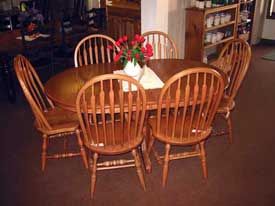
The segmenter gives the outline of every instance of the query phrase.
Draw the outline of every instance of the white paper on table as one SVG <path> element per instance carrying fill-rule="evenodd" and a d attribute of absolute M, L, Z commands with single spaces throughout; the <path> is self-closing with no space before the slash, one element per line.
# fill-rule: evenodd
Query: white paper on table
<path fill-rule="evenodd" d="M 143 75 L 139 81 L 139 82 L 144 88 L 145 89 L 154 89 L 161 88 L 165 85 L 164 84 L 161 80 L 155 73 L 154 71 L 149 68 L 149 67 L 146 66 L 142 69 L 144 69 L 144 71 Z M 123 87 L 123 91 L 129 91 L 128 87 L 128 83 L 127 82 L 123 82 L 122 87 Z M 124 74 L 125 76 L 125 72 L 122 70 L 117 70 L 112 73 L 117 74 Z M 137 89 L 133 84 L 132 87 L 132 91 L 136 91 Z"/>
<path fill-rule="evenodd" d="M 50 37 L 50 35 L 48 34 L 38 34 L 38 35 L 34 37 L 27 35 L 25 35 L 25 40 L 28 41 L 32 41 L 40 37 L 45 38 Z M 20 36 L 18 37 L 15 38 L 21 40 L 22 40 L 22 37 Z"/>

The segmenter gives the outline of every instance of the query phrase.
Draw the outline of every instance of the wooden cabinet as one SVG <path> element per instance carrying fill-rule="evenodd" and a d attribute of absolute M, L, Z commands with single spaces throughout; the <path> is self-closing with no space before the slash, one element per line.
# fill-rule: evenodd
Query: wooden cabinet
<path fill-rule="evenodd" d="M 236 30 L 237 31 L 238 3 L 229 5 L 211 8 L 199 9 L 194 7 L 186 9 L 186 23 L 185 46 L 185 58 L 193 60 L 203 61 L 204 56 L 208 49 L 218 46 L 235 38 L 237 34 Z"/>
<path fill-rule="evenodd" d="M 133 2 L 125 3 L 117 3 L 113 2 L 112 4 L 107 5 L 107 34 L 116 40 L 120 37 L 125 36 L 123 35 L 128 35 L 128 37 L 132 39 L 133 38 L 135 34 L 140 34 L 141 32 L 141 16 L 140 3 Z"/>
<path fill-rule="evenodd" d="M 238 37 L 248 41 L 249 44 L 251 44 L 251 38 L 254 20 L 254 16 L 255 10 L 256 0 L 240 0 L 239 3 L 239 9 L 238 28 L 237 33 Z"/>

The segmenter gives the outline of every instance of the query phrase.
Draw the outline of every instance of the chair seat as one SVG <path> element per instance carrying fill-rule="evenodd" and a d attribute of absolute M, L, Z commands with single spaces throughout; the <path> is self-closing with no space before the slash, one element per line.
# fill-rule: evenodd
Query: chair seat
<path fill-rule="evenodd" d="M 48 135 L 51 135 L 59 133 L 69 132 L 73 132 L 78 128 L 79 124 L 78 118 L 76 113 L 64 110 L 64 109 L 57 107 L 55 107 L 55 108 L 46 112 L 44 112 L 45 117 L 50 125 L 51 125 L 51 129 L 47 130 L 41 128 L 36 124 L 37 129 L 42 132 Z"/>
<path fill-rule="evenodd" d="M 229 97 L 224 95 L 225 96 L 223 96 L 218 108 L 217 112 L 220 113 L 227 113 L 227 112 L 232 110 L 235 106 L 235 101 L 232 101 L 232 103 L 229 102 Z"/>
<path fill-rule="evenodd" d="M 157 118 L 158 117 L 154 116 L 150 118 L 149 118 L 148 122 L 150 125 L 154 136 L 161 141 L 167 143 L 177 145 L 192 145 L 198 143 L 208 137 L 212 130 L 212 128 L 211 127 L 204 130 L 198 130 L 197 135 L 196 132 L 195 126 L 193 126 L 194 130 L 193 128 L 191 135 L 190 133 L 190 137 L 188 137 L 189 126 L 190 124 L 190 120 L 186 120 L 186 124 L 184 124 L 183 131 L 183 135 L 181 139 L 180 135 L 182 127 L 178 125 L 176 126 L 175 131 L 174 137 L 170 136 L 171 132 L 172 134 L 172 128 L 170 124 L 167 129 L 166 122 L 166 116 L 162 116 L 160 122 L 161 127 L 160 130 L 161 130 L 159 135 L 157 132 Z M 182 119 L 182 115 L 178 115 L 177 118 L 178 120 Z M 172 117 L 170 114 L 170 118 L 169 122 L 171 122 Z M 167 132 L 167 136 L 163 135 Z"/>
<path fill-rule="evenodd" d="M 94 142 L 84 142 L 85 145 L 92 150 L 99 153 L 109 155 L 120 154 L 131 151 L 133 149 L 137 147 L 141 142 L 143 137 L 142 136 L 138 137 L 135 137 L 133 128 L 131 129 L 131 133 L 129 136 L 129 140 L 127 134 L 128 134 L 127 129 L 127 124 L 128 123 L 124 122 L 124 126 L 122 129 L 121 122 L 119 121 L 115 121 L 114 127 L 115 129 L 114 136 L 116 143 L 116 145 L 113 144 L 112 127 L 111 121 L 106 124 L 106 136 L 107 140 L 105 141 L 104 138 L 104 134 L 103 125 L 101 124 L 98 125 L 98 132 L 99 136 L 98 141 L 94 139 Z M 91 126 L 91 131 L 92 137 L 94 133 L 95 135 L 95 126 Z M 105 144 L 103 142 L 108 142 Z"/>

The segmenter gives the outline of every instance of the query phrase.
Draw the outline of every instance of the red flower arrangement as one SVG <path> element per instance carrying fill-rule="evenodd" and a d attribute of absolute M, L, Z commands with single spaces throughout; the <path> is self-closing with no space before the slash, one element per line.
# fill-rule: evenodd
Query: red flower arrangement
<path fill-rule="evenodd" d="M 130 45 L 129 47 L 128 40 L 128 36 L 124 36 L 120 38 L 116 41 L 116 47 L 117 45 L 120 49 L 120 50 L 116 56 L 114 57 L 114 61 L 116 62 L 121 61 L 124 65 L 125 66 L 126 65 L 128 61 L 132 61 L 135 65 L 138 63 L 145 64 L 153 54 L 152 47 L 149 43 L 144 46 L 143 43 L 145 42 L 145 38 L 143 36 L 136 34 L 134 38 L 134 40 L 130 41 Z M 109 50 L 110 49 L 114 48 L 112 46 L 108 46 Z"/>

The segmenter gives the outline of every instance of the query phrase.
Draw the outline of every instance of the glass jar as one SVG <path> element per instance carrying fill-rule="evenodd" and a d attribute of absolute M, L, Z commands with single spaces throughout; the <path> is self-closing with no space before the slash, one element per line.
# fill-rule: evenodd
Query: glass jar
<path fill-rule="evenodd" d="M 220 14 L 216 14 L 214 18 L 214 25 L 216 26 L 220 24 L 220 18 L 221 20 Z"/>
<path fill-rule="evenodd" d="M 206 0 L 205 7 L 207 8 L 211 8 L 212 4 L 211 0 Z"/>
<path fill-rule="evenodd" d="M 225 23 L 225 15 L 226 14 L 222 13 L 220 15 L 220 23 L 223 24 Z"/>

